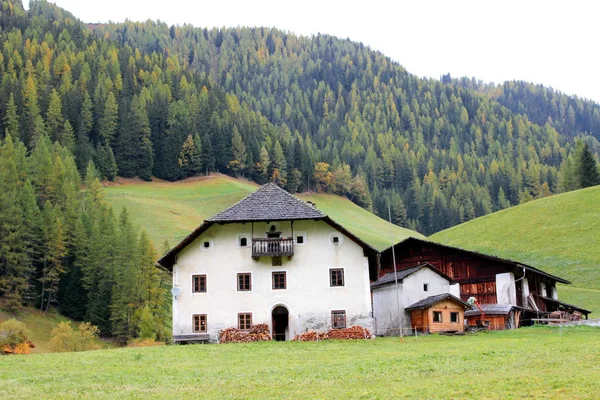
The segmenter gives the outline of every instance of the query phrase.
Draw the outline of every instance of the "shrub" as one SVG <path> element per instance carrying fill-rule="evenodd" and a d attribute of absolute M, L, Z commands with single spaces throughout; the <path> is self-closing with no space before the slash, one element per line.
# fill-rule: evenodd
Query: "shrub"
<path fill-rule="evenodd" d="M 98 349 L 100 347 L 96 342 L 99 331 L 98 327 L 86 322 L 80 324 L 77 331 L 74 330 L 69 322 L 62 322 L 52 330 L 51 345 L 52 351 L 57 352 L 68 352 L 92 350 Z"/>
<path fill-rule="evenodd" d="M 154 339 L 144 338 L 146 339 L 139 338 L 135 339 L 128 344 L 128 347 L 143 347 L 162 346 L 166 344 L 163 342 L 155 341 Z"/>
<path fill-rule="evenodd" d="M 14 319 L 10 319 L 0 324 L 0 349 L 6 347 L 10 348 L 13 353 L 15 348 L 23 343 L 27 342 L 28 329 L 27 329 L 25 324 Z"/>

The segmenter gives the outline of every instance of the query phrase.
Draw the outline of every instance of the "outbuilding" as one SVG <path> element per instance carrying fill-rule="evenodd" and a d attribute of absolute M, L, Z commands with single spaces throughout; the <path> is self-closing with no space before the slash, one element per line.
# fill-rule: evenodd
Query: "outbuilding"
<path fill-rule="evenodd" d="M 410 313 L 412 328 L 419 331 L 428 333 L 439 332 L 464 332 L 464 314 L 466 309 L 471 309 L 468 305 L 457 297 L 449 293 L 444 293 L 428 297 L 409 306 L 405 310 Z"/>

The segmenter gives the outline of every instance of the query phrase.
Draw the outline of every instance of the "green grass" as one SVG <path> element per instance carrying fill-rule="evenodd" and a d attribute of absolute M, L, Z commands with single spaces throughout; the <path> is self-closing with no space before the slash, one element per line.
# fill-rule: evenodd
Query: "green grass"
<path fill-rule="evenodd" d="M 269 342 L 246 344 L 177 346 L 91 351 L 93 352 L 0 357 L 0 399 L 68 398 L 163 399 L 201 398 L 212 399 L 238 398 L 259 399 L 334 399 L 338 398 L 389 399 L 405 398 L 424 399 L 490 399 L 535 398 L 570 399 L 596 398 L 600 390 L 600 329 L 587 327 L 562 328 L 534 327 L 511 331 L 494 332 L 461 337 L 427 336 L 405 338 L 402 344 L 396 337 L 348 342 Z"/>
<path fill-rule="evenodd" d="M 259 185 L 222 175 L 215 175 L 205 178 L 188 180 L 177 182 L 137 182 L 119 185 L 112 185 L 105 188 L 106 197 L 117 213 L 125 205 L 134 222 L 145 228 L 156 245 L 161 246 L 167 239 L 172 247 L 203 222 L 203 220 L 223 210 L 257 189 Z M 325 194 L 307 194 L 298 197 L 316 202 L 318 208 L 375 248 L 382 249 L 409 236 L 424 237 L 418 233 L 389 223 L 361 208 L 344 197 Z"/>
<path fill-rule="evenodd" d="M 29 334 L 28 338 L 34 343 L 36 347 L 30 350 L 32 354 L 39 353 L 47 353 L 51 351 L 50 341 L 52 329 L 62 322 L 67 321 L 71 322 L 73 328 L 77 329 L 79 323 L 59 314 L 56 310 L 50 309 L 48 313 L 44 313 L 35 308 L 25 307 L 17 314 L 0 310 L 0 323 L 12 318 L 14 318 L 26 324 Z M 97 343 L 104 348 L 116 347 L 111 343 L 98 340 Z M 2 362 L 0 361 L 0 369 Z"/>
<path fill-rule="evenodd" d="M 559 289 L 560 299 L 600 313 L 600 186 L 544 198 L 488 215 L 445 230 L 430 237 L 430 239 L 445 244 L 464 248 L 515 260 L 534 266 L 571 281 L 572 285 L 561 285 Z"/>

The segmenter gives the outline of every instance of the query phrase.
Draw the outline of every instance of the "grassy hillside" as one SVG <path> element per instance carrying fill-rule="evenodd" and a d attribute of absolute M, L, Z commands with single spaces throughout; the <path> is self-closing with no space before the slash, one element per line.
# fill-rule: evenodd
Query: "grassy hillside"
<path fill-rule="evenodd" d="M 600 186 L 553 196 L 537 200 L 473 220 L 435 234 L 429 239 L 443 243 L 521 261 L 570 280 L 573 285 L 563 285 L 558 289 L 561 300 L 600 312 Z"/>
<path fill-rule="evenodd" d="M 194 229 L 206 218 L 226 208 L 257 189 L 257 184 L 223 175 L 212 175 L 205 178 L 198 178 L 175 182 L 132 182 L 111 185 L 105 188 L 106 197 L 118 213 L 122 206 L 126 206 L 134 222 L 144 227 L 156 244 L 160 246 L 167 239 L 172 246 L 176 244 Z M 418 233 L 389 223 L 361 208 L 344 197 L 325 194 L 306 194 L 299 197 L 316 203 L 318 209 L 376 248 L 382 249 L 409 236 L 424 237 Z"/>
<path fill-rule="evenodd" d="M 174 346 L 146 348 L 129 348 L 86 352 L 6 357 L 0 360 L 0 399 L 77 398 L 177 399 L 188 398 L 219 399 L 229 398 L 260 399 L 333 399 L 337 398 L 386 399 L 390 398 L 465 399 L 549 398 L 556 399 L 595 398 L 600 390 L 600 329 L 588 327 L 561 328 L 534 327 L 486 334 L 448 337 L 436 335 L 408 337 L 401 342 L 396 338 L 379 338 L 375 340 L 311 342 L 268 342 L 244 344 Z"/>
<path fill-rule="evenodd" d="M 0 323 L 12 318 L 14 318 L 26 324 L 29 331 L 29 339 L 34 343 L 36 347 L 30 350 L 32 354 L 39 353 L 47 353 L 51 351 L 50 341 L 52 329 L 62 322 L 67 321 L 71 321 L 73 327 L 75 330 L 79 324 L 51 309 L 47 314 L 33 308 L 27 307 L 17 314 L 7 312 L 0 310 Z M 104 348 L 113 347 L 110 343 L 98 340 L 98 343 Z"/>

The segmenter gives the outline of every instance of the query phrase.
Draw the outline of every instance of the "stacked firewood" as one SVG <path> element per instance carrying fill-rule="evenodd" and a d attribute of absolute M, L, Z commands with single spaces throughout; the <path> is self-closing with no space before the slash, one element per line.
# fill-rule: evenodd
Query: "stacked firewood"
<path fill-rule="evenodd" d="M 269 332 L 269 328 L 267 324 L 258 324 L 253 326 L 249 331 L 244 330 L 240 330 L 236 328 L 227 328 L 220 332 L 219 337 L 219 343 L 245 343 L 263 341 L 268 341 L 272 340 L 271 336 Z"/>
<path fill-rule="evenodd" d="M 353 326 L 349 328 L 339 329 L 332 329 L 327 332 L 322 332 L 310 331 L 296 336 L 293 340 L 298 341 L 312 341 L 332 339 L 342 340 L 365 339 L 371 338 L 372 335 L 369 330 L 360 326 Z"/>
<path fill-rule="evenodd" d="M 323 332 L 309 331 L 295 336 L 293 340 L 296 341 L 319 341 L 328 339 L 328 332 Z"/>

